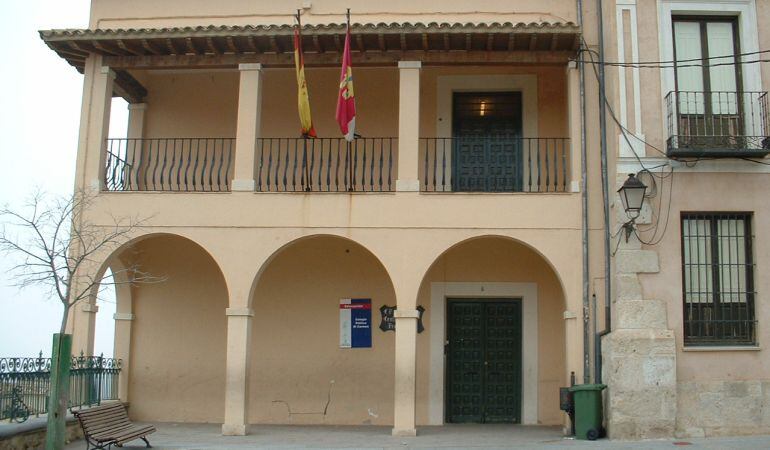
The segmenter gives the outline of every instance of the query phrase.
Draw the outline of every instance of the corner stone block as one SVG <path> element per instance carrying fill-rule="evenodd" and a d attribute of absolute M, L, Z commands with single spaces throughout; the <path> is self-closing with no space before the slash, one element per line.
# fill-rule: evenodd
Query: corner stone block
<path fill-rule="evenodd" d="M 642 290 L 640 281 L 636 275 L 622 274 L 618 274 L 615 279 L 616 293 L 616 299 L 618 302 L 630 300 L 642 300 Z"/>
<path fill-rule="evenodd" d="M 658 254 L 652 250 L 622 250 L 617 252 L 615 259 L 616 268 L 618 273 L 626 274 L 649 273 L 658 273 L 660 269 L 659 265 Z"/>
<path fill-rule="evenodd" d="M 637 329 L 617 329 L 602 339 L 602 353 L 604 358 L 644 357 L 651 356 L 666 356 L 675 357 L 676 353 L 675 340 L 673 331 L 669 330 Z"/>
<path fill-rule="evenodd" d="M 626 300 L 615 302 L 616 313 L 617 329 L 667 329 L 667 313 L 665 301 L 657 300 Z"/>

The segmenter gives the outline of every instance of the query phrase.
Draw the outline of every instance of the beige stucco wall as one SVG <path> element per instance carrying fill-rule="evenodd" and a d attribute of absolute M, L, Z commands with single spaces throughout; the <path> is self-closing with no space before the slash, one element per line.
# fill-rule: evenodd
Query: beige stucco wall
<path fill-rule="evenodd" d="M 374 23 L 400 21 L 449 22 L 460 21 L 497 22 L 576 21 L 575 0 L 522 0 L 513 5 L 504 0 L 486 0 L 475 2 L 472 9 L 462 0 L 448 0 L 440 4 L 397 0 L 388 3 L 385 9 L 382 4 L 365 0 L 346 1 L 332 0 L 315 0 L 304 14 L 303 21 L 309 23 L 343 22 L 345 10 L 350 7 L 354 22 Z M 129 5 L 118 0 L 97 0 L 92 3 L 90 24 L 91 28 L 106 28 L 155 27 L 233 24 L 292 24 L 292 14 L 303 7 L 303 0 L 293 0 L 276 4 L 265 0 L 257 1 L 238 0 L 221 3 L 197 2 L 193 4 L 180 0 L 157 2 L 145 0 L 133 2 Z"/>
<path fill-rule="evenodd" d="M 770 400 L 767 388 L 770 372 L 765 348 L 770 338 L 766 325 L 770 312 L 764 299 L 770 285 L 761 275 L 769 262 L 770 246 L 761 232 L 768 227 L 767 194 L 770 184 L 766 166 L 736 159 L 675 163 L 673 176 L 658 182 L 658 195 L 650 201 L 657 215 L 657 208 L 662 204 L 659 234 L 667 226 L 663 239 L 657 245 L 644 245 L 643 249 L 657 252 L 660 263 L 660 272 L 640 275 L 644 299 L 661 299 L 666 302 L 669 328 L 673 330 L 676 342 L 677 413 L 676 418 L 677 433 L 688 436 L 759 433 L 767 432 L 770 422 L 766 413 Z M 747 211 L 755 213 L 752 221 L 755 270 L 755 312 L 758 323 L 757 347 L 749 350 L 726 349 L 705 351 L 694 351 L 683 347 L 683 315 L 680 214 L 684 211 Z M 641 148 L 640 156 L 647 157 L 645 165 L 654 166 L 668 161 L 653 146 L 665 152 L 667 140 L 665 98 L 669 89 L 661 80 L 672 69 L 640 69 L 642 122 L 645 140 L 652 145 Z M 683 14 L 696 13 L 701 9 L 723 9 L 723 15 L 734 16 L 740 8 L 749 7 L 749 14 L 741 14 L 741 31 L 753 25 L 758 32 L 740 38 L 741 51 L 747 51 L 747 39 L 756 39 L 759 49 L 770 48 L 770 31 L 764 24 L 770 11 L 770 3 L 760 0 L 741 2 L 686 2 L 686 7 L 677 11 Z M 671 31 L 661 30 L 659 7 L 671 2 L 638 2 L 635 6 L 640 61 L 664 61 L 661 38 Z M 770 68 L 765 64 L 749 64 L 743 67 L 744 82 L 758 73 L 762 81 L 757 90 L 767 91 L 770 87 Z M 606 10 L 608 45 L 608 59 L 617 60 L 615 7 Z M 619 110 L 620 97 L 617 67 L 608 68 L 609 93 L 615 112 Z M 613 155 L 618 155 L 617 143 L 620 130 L 610 122 L 609 140 L 614 148 Z M 626 61 L 630 61 L 630 17 L 627 11 L 625 18 Z M 626 171 L 631 172 L 635 162 L 621 162 Z M 633 97 L 629 91 L 626 97 L 630 111 L 633 107 Z M 613 215 L 613 222 L 621 219 L 623 214 Z M 627 83 L 632 82 L 630 69 L 626 76 Z M 647 240 L 652 236 L 648 233 L 641 235 Z"/>
<path fill-rule="evenodd" d="M 156 193 L 112 193 L 101 195 L 92 217 L 99 223 L 109 223 L 111 214 L 139 214 L 149 218 L 143 233 L 161 230 L 191 237 L 213 255 L 227 280 L 230 308 L 254 307 L 254 336 L 259 335 L 262 317 L 279 316 L 279 322 L 265 324 L 276 331 L 287 316 L 276 301 L 260 304 L 257 287 L 252 295 L 250 289 L 260 267 L 277 249 L 296 238 L 319 233 L 338 234 L 361 242 L 381 259 L 391 276 L 400 304 L 406 309 L 424 301 L 425 291 L 417 291 L 429 266 L 447 249 L 464 239 L 493 234 L 521 240 L 546 256 L 561 279 L 565 292 L 559 295 L 555 276 L 534 253 L 511 249 L 509 255 L 493 245 L 458 249 L 456 254 L 473 256 L 491 250 L 501 261 L 485 273 L 476 265 L 465 270 L 478 279 L 530 280 L 544 285 L 540 314 L 540 346 L 551 352 L 540 356 L 539 422 L 557 424 L 564 417 L 556 410 L 556 387 L 564 383 L 571 369 L 582 375 L 580 320 L 563 321 L 561 314 L 565 309 L 580 315 L 580 194 L 422 194 L 409 192 L 366 195 L 291 195 L 239 193 L 217 194 Z M 238 73 L 234 71 L 208 71 L 200 75 L 190 71 L 134 72 L 149 91 L 145 136 L 234 136 Z M 466 3 L 455 1 L 442 3 L 442 12 L 423 5 L 400 1 L 388 6 L 395 14 L 379 14 L 377 5 L 360 3 L 314 2 L 313 11 L 302 19 L 305 23 L 342 21 L 336 12 L 350 6 L 360 21 L 453 21 L 466 22 L 574 20 L 574 1 L 517 2 L 515 14 L 507 1 L 487 1 L 475 4 L 471 13 Z M 91 26 L 122 27 L 218 24 L 290 23 L 297 1 L 276 15 L 258 16 L 276 5 L 235 1 L 226 5 L 157 3 L 141 1 L 128 8 L 121 2 L 98 0 L 93 5 Z M 538 136 L 567 136 L 567 83 L 564 66 L 513 66 L 503 67 L 422 68 L 420 132 L 424 137 L 436 134 L 437 76 L 454 75 L 536 74 L 539 112 Z M 398 72 L 396 68 L 355 68 L 360 131 L 366 136 L 395 136 L 398 128 Z M 262 135 L 298 136 L 294 77 L 291 70 L 266 68 L 264 73 Z M 368 414 L 368 404 L 392 405 L 392 391 L 353 398 L 349 391 L 336 391 L 340 382 L 333 367 L 326 367 L 319 378 L 300 382 L 312 398 L 299 400 L 298 410 L 316 410 L 334 375 L 336 396 L 358 406 L 351 414 L 328 410 L 339 423 L 388 423 L 393 412 L 384 405 L 376 418 Z M 337 136 L 333 115 L 338 70 L 307 68 L 314 115 L 320 136 Z M 593 279 L 601 279 L 601 234 L 596 114 L 588 114 L 591 223 L 591 265 Z M 267 373 L 259 351 L 252 352 L 251 402 L 250 420 L 286 421 L 286 408 L 271 402 L 278 399 L 259 387 Z M 426 421 L 425 361 L 418 359 L 418 424 Z M 275 289 L 277 299 L 287 295 L 280 281 L 290 270 L 271 272 L 271 264 L 265 271 L 265 288 Z M 451 254 L 441 263 L 450 269 L 446 274 L 429 272 L 438 279 L 453 279 L 461 267 Z M 327 288 L 322 315 L 336 313 L 337 288 Z M 423 357 L 429 333 L 417 337 L 419 356 Z M 595 109 L 596 85 L 589 82 L 586 95 Z M 79 185 L 87 185 L 94 176 L 81 168 Z M 393 369 L 378 374 L 384 384 L 393 383 Z M 378 276 L 370 259 L 362 263 L 373 280 Z M 392 364 L 392 350 L 372 364 Z M 303 320 L 308 320 L 300 304 L 290 303 Z M 277 257 L 275 267 L 297 263 Z M 587 24 L 586 37 L 591 43 L 594 26 Z M 292 368 L 298 359 L 289 359 L 279 363 Z M 191 16 L 181 17 L 175 11 L 192 10 Z M 84 112 L 93 106 L 94 100 L 85 99 Z M 224 337 L 217 353 L 224 358 Z M 601 282 L 593 283 L 601 297 Z M 200 86 L 208 86 L 214 93 L 201 91 Z M 294 392 L 283 386 L 279 394 Z M 82 155 L 83 160 L 92 160 L 94 155 Z M 136 327 L 133 337 L 145 331 Z M 334 334 L 325 337 L 334 345 Z M 336 321 L 336 315 L 323 320 Z"/>
<path fill-rule="evenodd" d="M 757 294 L 755 301 L 755 314 L 759 321 L 757 338 L 760 349 L 770 344 L 770 330 L 763 324 L 765 319 L 770 316 L 770 305 L 762 299 L 770 289 L 770 280 L 761 275 L 770 263 L 770 244 L 762 232 L 770 227 L 770 216 L 767 211 L 767 197 L 759 192 L 770 192 L 770 181 L 766 174 L 730 174 L 710 173 L 706 174 L 677 174 L 677 190 L 684 189 L 699 195 L 680 195 L 672 198 L 669 228 L 662 242 L 656 248 L 660 256 L 661 271 L 656 275 L 642 275 L 642 285 L 645 296 L 667 300 L 669 326 L 676 332 L 678 353 L 678 376 L 681 381 L 695 381 L 770 379 L 770 360 L 764 355 L 764 351 L 718 351 L 707 352 L 683 351 L 682 332 L 683 314 L 682 291 L 681 228 L 680 215 L 682 211 L 748 211 L 754 213 L 752 222 L 755 290 Z M 756 195 L 733 195 L 746 190 L 755 191 Z"/>
<path fill-rule="evenodd" d="M 682 351 L 682 323 L 683 319 L 680 212 L 685 211 L 753 211 L 755 274 L 757 296 L 755 313 L 760 322 L 758 340 L 760 348 L 770 337 L 766 328 L 761 325 L 763 318 L 770 317 L 770 311 L 761 299 L 770 285 L 759 275 L 769 262 L 770 246 L 762 236 L 761 231 L 768 226 L 766 193 L 770 187 L 767 171 L 761 165 L 733 159 L 682 164 L 674 163 L 674 176 L 658 182 L 658 195 L 650 201 L 656 212 L 662 201 L 661 228 L 665 223 L 665 217 L 670 216 L 664 239 L 657 245 L 643 247 L 657 252 L 660 259 L 660 273 L 641 275 L 644 298 L 665 299 L 668 305 L 668 321 L 677 338 L 677 373 L 680 381 L 749 380 L 770 378 L 770 367 L 761 352 L 696 352 Z M 665 108 L 663 100 L 666 94 L 661 84 L 661 73 L 669 70 L 653 68 L 640 70 L 642 119 L 646 141 L 661 150 L 666 149 Z M 644 62 L 661 60 L 659 33 L 659 5 L 655 2 L 638 2 L 636 8 L 639 43 L 639 59 Z M 756 18 L 759 22 L 757 39 L 761 50 L 770 47 L 770 30 L 761 25 L 770 10 L 768 1 L 750 2 L 726 2 L 720 7 L 737 9 L 745 4 L 756 6 Z M 745 65 L 744 73 L 760 69 L 763 90 L 770 88 L 770 72 L 764 64 Z M 617 89 L 618 70 L 610 67 L 607 73 L 611 83 L 610 95 L 619 96 Z M 608 35 L 615 36 L 615 12 L 613 7 L 605 16 L 610 17 Z M 609 59 L 617 56 L 617 43 L 611 40 L 607 47 Z M 651 146 L 642 156 L 657 158 L 663 156 Z M 619 128 L 611 125 L 610 142 L 617 139 Z M 648 167 L 661 163 L 652 159 L 645 162 Z M 693 2 L 688 11 L 698 11 L 699 5 Z M 672 185 L 673 191 L 669 199 L 669 189 Z M 634 104 L 629 96 L 629 108 Z"/>
<path fill-rule="evenodd" d="M 165 277 L 163 282 L 138 285 L 131 290 L 133 313 L 130 354 L 129 402 L 131 419 L 143 421 L 221 422 L 223 418 L 225 380 L 224 375 L 226 323 L 224 312 L 227 305 L 227 290 L 220 271 L 209 255 L 195 244 L 182 238 L 170 236 L 160 236 L 147 239 L 124 251 L 121 257 L 156 277 Z M 118 303 L 125 300 L 119 296 Z"/>
<path fill-rule="evenodd" d="M 234 137 L 236 130 L 238 91 L 238 70 L 198 71 L 185 70 L 136 72 L 148 90 L 146 120 L 144 137 Z M 437 78 L 445 76 L 485 76 L 530 74 L 537 76 L 538 114 L 537 135 L 525 137 L 568 137 L 567 120 L 567 87 L 564 67 L 554 66 L 512 67 L 473 67 L 427 67 L 421 70 L 420 121 L 421 137 L 437 137 Z M 399 73 L 396 67 L 356 67 L 355 78 L 357 117 L 357 132 L 365 137 L 398 137 L 398 103 Z M 263 90 L 261 131 L 262 137 L 300 137 L 300 127 L 296 106 L 296 83 L 293 69 L 267 69 L 263 70 Z M 306 68 L 306 75 L 309 88 L 314 125 L 319 137 L 340 137 L 339 128 L 334 118 L 337 96 L 339 71 L 335 68 Z"/>
<path fill-rule="evenodd" d="M 393 398 L 394 334 L 378 330 L 381 305 L 395 306 L 396 302 L 390 278 L 376 258 L 361 246 L 339 237 L 322 236 L 299 241 L 284 249 L 272 259 L 260 277 L 254 293 L 252 306 L 255 314 L 253 322 L 249 421 L 253 423 L 310 424 L 387 425 L 393 423 Z M 372 348 L 339 349 L 339 301 L 344 298 L 370 298 L 372 302 Z"/>

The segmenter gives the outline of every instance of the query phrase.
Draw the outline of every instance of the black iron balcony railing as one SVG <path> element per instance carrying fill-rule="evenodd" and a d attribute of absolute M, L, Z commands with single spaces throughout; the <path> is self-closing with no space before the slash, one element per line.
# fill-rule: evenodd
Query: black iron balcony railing
<path fill-rule="evenodd" d="M 261 138 L 257 140 L 256 171 L 256 190 L 263 192 L 386 192 L 394 191 L 396 170 L 395 154 L 397 150 L 398 138 L 385 137 L 383 138 L 358 138 L 349 143 L 343 138 Z"/>
<path fill-rule="evenodd" d="M 106 140 L 105 186 L 108 191 L 184 191 L 207 192 L 229 191 L 232 172 L 235 138 L 126 138 Z"/>
<path fill-rule="evenodd" d="M 763 157 L 770 153 L 770 119 L 768 105 L 768 96 L 766 92 L 683 91 L 672 91 L 666 96 L 668 136 L 667 145 L 668 155 L 672 157 Z"/>
<path fill-rule="evenodd" d="M 13 422 L 23 422 L 30 416 L 37 416 L 48 412 L 48 397 L 50 389 L 50 380 L 51 358 L 42 358 L 42 351 L 39 357 L 17 358 L 0 358 L 0 420 L 9 420 Z M 118 400 L 118 385 L 122 362 L 118 359 L 105 358 L 101 356 L 81 356 L 71 358 L 70 375 L 69 408 L 97 405 L 106 400 Z"/>
<path fill-rule="evenodd" d="M 568 183 L 570 142 L 568 138 L 465 137 L 453 138 L 424 138 L 420 139 L 421 180 L 421 190 L 427 192 L 566 192 Z"/>

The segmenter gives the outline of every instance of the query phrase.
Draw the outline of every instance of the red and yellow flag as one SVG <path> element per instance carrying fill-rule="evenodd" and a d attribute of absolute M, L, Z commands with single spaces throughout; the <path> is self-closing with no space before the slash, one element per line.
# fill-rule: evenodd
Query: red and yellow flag
<path fill-rule="evenodd" d="M 317 137 L 312 122 L 308 90 L 304 70 L 304 63 L 300 30 L 301 26 L 299 15 L 297 15 L 297 25 L 294 31 L 294 48 L 296 75 L 298 87 L 298 108 L 302 134 L 305 137 Z"/>
<path fill-rule="evenodd" d="M 356 113 L 351 60 L 350 51 L 350 25 L 348 16 L 348 21 L 342 61 L 338 98 L 335 116 L 341 131 L 347 141 L 353 141 L 355 137 L 355 119 Z"/>

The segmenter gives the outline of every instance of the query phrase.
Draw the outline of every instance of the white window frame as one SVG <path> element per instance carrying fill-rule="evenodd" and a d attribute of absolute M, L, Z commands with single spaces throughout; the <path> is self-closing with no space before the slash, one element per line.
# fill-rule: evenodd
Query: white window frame
<path fill-rule="evenodd" d="M 736 16 L 738 21 L 740 45 L 741 53 L 759 52 L 758 29 L 755 0 L 658 0 L 658 21 L 660 61 L 674 61 L 674 55 L 673 16 L 690 15 L 707 15 Z M 676 89 L 675 74 L 675 68 L 661 68 L 661 87 L 662 129 L 667 131 L 667 114 L 666 95 Z M 743 92 L 762 91 L 761 69 L 760 64 L 748 64 L 741 67 Z M 756 55 L 737 59 L 741 60 L 745 59 L 749 60 L 756 59 Z"/>

